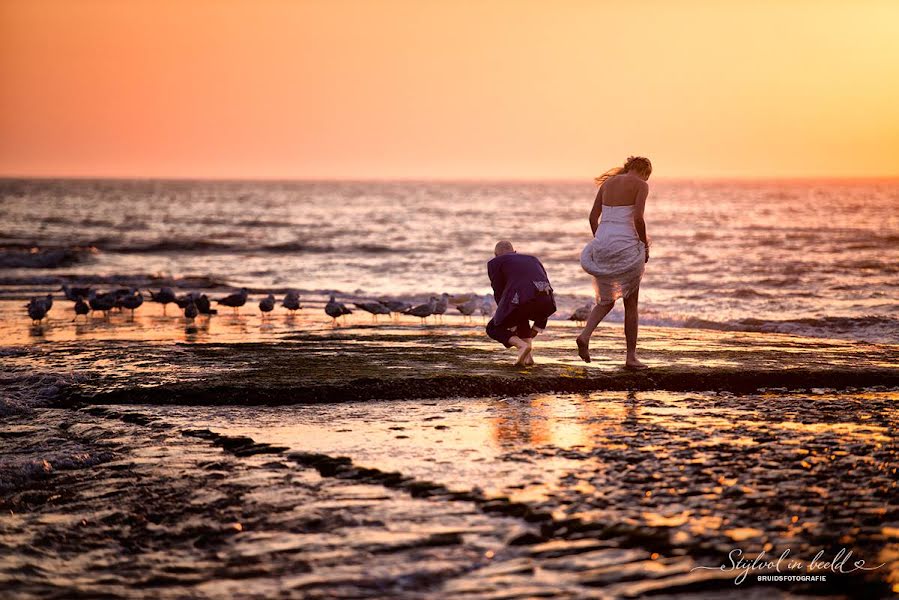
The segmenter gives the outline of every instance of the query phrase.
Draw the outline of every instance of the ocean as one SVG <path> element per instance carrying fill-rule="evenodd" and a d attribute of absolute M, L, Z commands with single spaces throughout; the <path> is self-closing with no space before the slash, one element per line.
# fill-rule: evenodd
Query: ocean
<path fill-rule="evenodd" d="M 49 291 L 66 282 L 86 282 L 102 288 L 122 285 L 146 287 L 171 277 L 182 289 L 248 288 L 253 295 L 297 289 L 306 297 L 322 297 L 330 292 L 352 299 L 387 296 L 419 301 L 438 293 L 490 292 L 485 266 L 498 239 L 511 239 L 519 252 L 535 254 L 544 262 L 557 294 L 560 319 L 592 298 L 591 278 L 579 267 L 579 252 L 591 236 L 587 218 L 596 191 L 591 182 L 503 182 L 52 180 L 4 179 L 0 189 L 0 297 L 26 297 Z M 641 322 L 650 325 L 780 333 L 899 344 L 899 181 L 652 181 L 645 217 L 652 247 L 641 291 Z M 607 319 L 622 320 L 620 305 Z"/>

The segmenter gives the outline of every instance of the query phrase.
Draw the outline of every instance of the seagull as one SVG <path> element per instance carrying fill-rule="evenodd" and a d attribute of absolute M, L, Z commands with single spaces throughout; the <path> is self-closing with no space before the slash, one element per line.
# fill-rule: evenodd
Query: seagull
<path fill-rule="evenodd" d="M 195 304 L 200 314 L 210 315 L 217 314 L 217 310 L 211 308 L 211 304 L 209 298 L 205 294 L 201 294 L 200 296 L 195 299 Z"/>
<path fill-rule="evenodd" d="M 269 294 L 260 301 L 258 305 L 264 319 L 266 313 L 274 311 L 275 302 L 275 298 L 273 294 Z"/>
<path fill-rule="evenodd" d="M 331 294 L 329 300 L 324 309 L 327 315 L 332 317 L 333 321 L 333 325 L 337 326 L 337 318 L 345 314 L 346 307 L 342 304 L 335 301 L 335 294 Z"/>
<path fill-rule="evenodd" d="M 471 315 L 473 315 L 480 303 L 480 299 L 476 295 L 472 295 L 469 300 L 456 306 L 457 310 L 464 316 L 470 320 Z"/>
<path fill-rule="evenodd" d="M 159 292 L 155 294 L 150 290 L 148 291 L 153 302 L 161 303 L 163 306 L 163 314 L 166 314 L 167 303 L 171 303 L 176 302 L 176 296 L 172 289 L 168 287 L 162 287 Z"/>
<path fill-rule="evenodd" d="M 372 320 L 377 323 L 377 316 L 381 314 L 390 314 L 390 308 L 379 302 L 364 302 L 362 303 L 353 303 L 356 307 L 372 314 Z"/>
<path fill-rule="evenodd" d="M 463 294 L 450 295 L 448 299 L 449 303 L 456 306 L 469 302 L 471 299 L 476 297 L 476 295 L 472 293 L 467 293 Z"/>
<path fill-rule="evenodd" d="M 428 303 L 415 306 L 406 310 L 405 313 L 414 316 L 421 318 L 421 324 L 424 325 L 427 317 L 432 315 L 437 306 L 437 298 L 432 295 Z"/>
<path fill-rule="evenodd" d="M 485 321 L 487 317 L 492 317 L 495 311 L 494 302 L 494 298 L 492 294 L 486 294 L 482 299 L 480 306 L 480 313 L 485 319 Z"/>
<path fill-rule="evenodd" d="M 119 301 L 122 307 L 130 310 L 132 318 L 133 318 L 135 310 L 142 305 L 144 301 L 143 296 L 140 291 L 132 289 L 129 294 L 120 298 Z"/>
<path fill-rule="evenodd" d="M 115 295 L 110 293 L 102 294 L 92 291 L 88 298 L 88 302 L 92 312 L 98 311 L 103 312 L 104 317 L 108 317 L 108 312 L 115 306 L 116 300 Z"/>
<path fill-rule="evenodd" d="M 192 295 L 190 295 L 189 303 L 185 306 L 184 311 L 184 315 L 185 319 L 189 320 L 193 320 L 199 315 L 199 310 Z"/>
<path fill-rule="evenodd" d="M 568 319 L 576 322 L 581 323 L 586 322 L 591 312 L 594 304 L 590 302 L 576 309 L 571 315 Z"/>
<path fill-rule="evenodd" d="M 448 302 L 449 294 L 443 293 L 437 301 L 435 308 L 433 312 L 439 319 L 442 323 L 443 316 L 448 308 Z"/>
<path fill-rule="evenodd" d="M 390 312 L 393 313 L 395 321 L 398 318 L 399 314 L 404 313 L 413 306 L 411 304 L 406 302 L 393 300 L 385 300 L 379 299 L 380 303 L 387 307 Z"/>
<path fill-rule="evenodd" d="M 130 288 L 121 288 L 108 292 L 115 297 L 115 302 L 114 307 L 121 311 L 123 307 L 123 299 L 127 296 L 132 295 L 134 290 Z"/>
<path fill-rule="evenodd" d="M 301 308 L 300 301 L 300 297 L 298 292 L 293 291 L 289 291 L 285 296 L 282 305 L 292 314 Z"/>
<path fill-rule="evenodd" d="M 45 299 L 32 298 L 26 306 L 29 317 L 32 319 L 32 325 L 39 324 L 46 316 L 48 310 Z"/>
<path fill-rule="evenodd" d="M 88 297 L 91 291 L 91 287 L 71 287 L 65 284 L 63 284 L 61 288 L 67 299 L 74 302 L 79 298 L 84 298 Z"/>
<path fill-rule="evenodd" d="M 78 296 L 75 301 L 74 310 L 76 315 L 73 321 L 77 320 L 78 315 L 83 315 L 87 316 L 90 312 L 90 308 L 88 304 L 84 301 L 83 297 Z"/>
<path fill-rule="evenodd" d="M 353 314 L 352 313 L 354 312 L 352 310 L 348 308 L 342 303 L 338 303 L 339 306 L 343 315 Z"/>
<path fill-rule="evenodd" d="M 246 288 L 242 288 L 238 293 L 232 294 L 220 299 L 216 300 L 217 303 L 234 308 L 235 315 L 239 312 L 239 307 L 244 306 L 247 300 L 248 291 Z"/>
<path fill-rule="evenodd" d="M 53 305 L 53 298 L 52 294 L 47 294 L 44 300 L 43 301 L 46 307 L 47 312 L 49 313 Z"/>
<path fill-rule="evenodd" d="M 181 296 L 176 297 L 174 301 L 181 310 L 185 310 L 189 304 L 194 303 L 196 301 L 193 293 L 189 293 Z"/>

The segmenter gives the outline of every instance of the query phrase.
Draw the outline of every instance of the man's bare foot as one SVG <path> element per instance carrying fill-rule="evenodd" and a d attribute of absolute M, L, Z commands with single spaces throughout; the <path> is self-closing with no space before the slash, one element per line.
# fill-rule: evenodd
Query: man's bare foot
<path fill-rule="evenodd" d="M 578 351 L 578 355 L 584 362 L 589 363 L 591 362 L 589 351 L 589 341 L 584 341 L 579 336 L 576 340 Z"/>
<path fill-rule="evenodd" d="M 630 357 L 626 359 L 625 368 L 637 370 L 638 369 L 646 369 L 650 367 L 640 361 L 635 357 Z"/>
<path fill-rule="evenodd" d="M 524 366 L 532 366 L 536 363 L 535 362 L 533 358 L 533 353 L 529 353 L 524 363 L 523 362 Z"/>
<path fill-rule="evenodd" d="M 523 341 L 521 345 L 517 345 L 519 350 L 518 357 L 515 363 L 516 366 L 523 366 L 527 364 L 526 362 L 530 357 L 532 347 L 529 341 Z"/>

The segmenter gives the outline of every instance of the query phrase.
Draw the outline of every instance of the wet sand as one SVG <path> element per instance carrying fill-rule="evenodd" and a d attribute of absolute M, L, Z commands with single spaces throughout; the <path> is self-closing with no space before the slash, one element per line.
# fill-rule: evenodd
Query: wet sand
<path fill-rule="evenodd" d="M 602 325 L 593 343 L 594 364 L 579 363 L 573 345 L 574 326 L 554 321 L 539 343 L 535 368 L 514 368 L 511 353 L 485 339 L 481 326 L 454 317 L 422 329 L 414 319 L 374 326 L 362 315 L 335 329 L 313 308 L 294 318 L 220 315 L 188 332 L 184 321 L 150 307 L 131 322 L 124 314 L 78 327 L 60 320 L 36 332 L 4 320 L 3 383 L 6 400 L 0 463 L 0 588 L 14 597 L 210 597 L 609 598 L 654 595 L 689 598 L 840 596 L 888 597 L 899 588 L 896 427 L 899 420 L 899 347 L 773 335 L 643 327 L 640 341 L 649 372 L 624 371 L 621 325 Z M 729 551 L 781 553 L 809 562 L 819 550 L 830 560 L 843 547 L 878 570 L 828 575 L 825 583 L 757 583 L 753 574 L 737 587 L 738 572 L 694 567 L 727 565 Z"/>

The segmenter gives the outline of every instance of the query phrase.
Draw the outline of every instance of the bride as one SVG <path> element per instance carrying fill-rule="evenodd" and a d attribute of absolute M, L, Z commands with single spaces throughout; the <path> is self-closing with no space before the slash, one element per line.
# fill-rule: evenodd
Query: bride
<path fill-rule="evenodd" d="M 590 363 L 589 342 L 594 330 L 611 309 L 618 298 L 623 298 L 625 312 L 626 368 L 647 368 L 636 356 L 636 346 L 638 327 L 638 294 L 645 263 L 649 261 L 649 248 L 643 215 L 649 189 L 647 181 L 652 171 L 650 160 L 644 157 L 629 157 L 623 167 L 613 168 L 595 180 L 599 188 L 589 220 L 594 236 L 581 253 L 581 266 L 593 276 L 597 303 L 593 308 L 577 341 L 578 354 L 586 362 Z"/>

